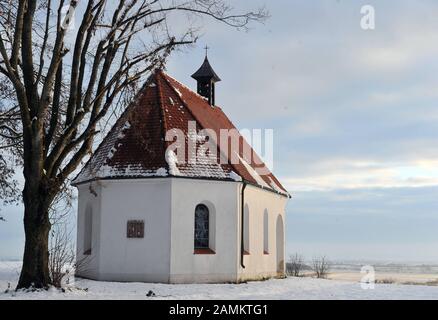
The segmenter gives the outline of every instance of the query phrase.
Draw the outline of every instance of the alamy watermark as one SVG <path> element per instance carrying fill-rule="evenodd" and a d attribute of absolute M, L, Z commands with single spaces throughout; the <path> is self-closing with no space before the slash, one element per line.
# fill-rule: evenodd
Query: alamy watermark
<path fill-rule="evenodd" d="M 236 129 L 222 129 L 218 131 L 211 129 L 207 129 L 197 130 L 197 125 L 195 121 L 189 121 L 188 126 L 187 133 L 180 129 L 176 128 L 167 131 L 165 139 L 170 144 L 166 152 L 166 159 L 169 164 L 174 163 L 180 165 L 192 165 L 196 164 L 211 165 L 224 165 L 228 164 L 235 165 L 243 164 L 250 173 L 254 170 L 259 176 L 268 175 L 273 170 L 274 162 L 274 129 L 254 129 L 252 130 L 246 129 L 239 131 Z"/>
<path fill-rule="evenodd" d="M 361 17 L 360 25 L 363 30 L 375 30 L 376 26 L 376 12 L 374 6 L 370 5 L 363 5 L 361 9 L 362 19 Z"/>
<path fill-rule="evenodd" d="M 375 270 L 373 266 L 368 265 L 361 268 L 361 274 L 365 274 L 364 275 L 361 280 L 360 284 L 362 289 L 365 290 L 374 290 L 375 288 L 376 277 Z"/>

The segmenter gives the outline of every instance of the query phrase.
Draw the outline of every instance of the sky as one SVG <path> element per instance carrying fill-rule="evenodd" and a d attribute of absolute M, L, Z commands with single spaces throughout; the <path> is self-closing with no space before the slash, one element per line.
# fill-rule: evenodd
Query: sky
<path fill-rule="evenodd" d="M 365 260 L 423 262 L 438 262 L 438 22 L 436 15 L 438 4 L 435 0 L 360 1 L 350 0 L 267 0 L 239 1 L 230 1 L 237 11 L 245 11 L 265 4 L 271 16 L 264 24 L 252 24 L 250 31 L 239 31 L 208 19 L 200 20 L 202 36 L 193 47 L 174 53 L 167 64 L 167 73 L 194 89 L 196 83 L 189 77 L 202 63 L 205 44 L 210 47 L 209 60 L 222 80 L 217 86 L 217 102 L 239 128 L 258 129 L 274 129 L 274 172 L 293 196 L 287 207 L 287 253 L 301 253 L 307 260 L 322 254 L 333 260 Z M 1 212 L 8 221 L 0 224 L 0 259 L 21 257 L 23 244 L 22 207 L 4 207 Z M 363 30 L 360 26 L 362 5 L 373 5 L 376 13 L 375 30 Z M 175 29 L 185 24 L 184 17 L 175 18 Z"/>

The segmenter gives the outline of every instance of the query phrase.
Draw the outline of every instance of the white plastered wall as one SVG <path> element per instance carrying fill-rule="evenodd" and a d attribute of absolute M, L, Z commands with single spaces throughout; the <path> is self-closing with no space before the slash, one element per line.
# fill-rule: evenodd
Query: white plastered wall
<path fill-rule="evenodd" d="M 284 265 L 285 247 L 285 207 L 289 198 L 249 185 L 248 185 L 245 191 L 245 204 L 249 211 L 249 255 L 244 255 L 244 269 L 240 263 L 240 250 L 239 253 L 238 281 L 254 280 L 282 276 L 282 272 L 279 273 L 279 260 L 283 260 Z M 278 260 L 277 243 L 277 221 L 280 216 L 283 226 L 283 233 L 280 237 L 283 242 L 282 248 L 279 248 L 282 253 L 283 258 Z M 268 253 L 264 254 L 264 220 L 264 213 L 268 212 Z M 239 215 L 239 226 L 241 222 L 241 218 Z"/>
<path fill-rule="evenodd" d="M 202 180 L 178 179 L 172 179 L 172 227 L 171 260 L 171 283 L 206 283 L 237 282 L 237 256 L 240 230 L 238 229 L 237 216 L 239 211 L 238 194 L 239 184 L 234 182 L 226 182 Z M 200 204 L 205 204 L 210 210 L 210 247 L 216 254 L 194 254 L 194 227 L 195 207 Z"/>
<path fill-rule="evenodd" d="M 95 183 L 89 183 L 78 186 L 78 203 L 77 226 L 76 257 L 78 266 L 75 275 L 87 278 L 96 279 L 98 276 L 99 267 L 100 237 L 100 228 L 101 218 L 100 214 L 101 210 L 101 188 L 99 184 Z M 92 220 L 91 247 L 91 255 L 86 255 L 84 254 L 86 250 L 84 247 L 85 237 L 85 215 L 87 210 L 91 210 Z"/>
<path fill-rule="evenodd" d="M 245 269 L 241 267 L 241 195 L 242 183 L 178 178 L 165 178 L 163 179 L 121 180 L 100 181 L 79 186 L 78 225 L 78 239 L 77 244 L 78 260 L 85 259 L 88 263 L 78 275 L 91 279 L 111 281 L 136 281 L 169 283 L 219 283 L 261 279 L 278 276 L 277 241 L 277 220 L 280 215 L 285 224 L 285 208 L 288 198 L 250 185 L 245 189 L 245 203 L 249 209 L 250 224 L 249 241 L 249 255 L 244 256 Z M 195 207 L 200 204 L 206 205 L 210 211 L 210 245 L 215 254 L 194 254 L 194 219 Z M 91 206 L 93 211 L 93 235 L 91 256 L 83 256 L 85 214 L 87 206 Z M 128 239 L 126 232 L 128 220 L 145 220 L 145 239 Z M 264 254 L 264 211 L 268 212 L 268 254 Z"/>
<path fill-rule="evenodd" d="M 99 182 L 101 190 L 99 196 L 101 217 L 98 229 L 93 227 L 93 235 L 98 251 L 96 255 L 98 271 L 90 275 L 93 279 L 109 281 L 130 281 L 161 282 L 165 283 L 169 281 L 170 255 L 170 200 L 171 181 L 167 179 L 144 179 L 142 180 L 112 180 Z M 145 224 L 145 234 L 143 239 L 127 239 L 127 224 L 128 220 L 143 220 Z M 84 214 L 84 209 L 80 208 L 78 230 L 83 229 L 81 222 Z M 80 195 L 87 192 L 85 188 L 80 187 Z M 78 231 L 78 238 L 80 241 L 83 231 Z"/>

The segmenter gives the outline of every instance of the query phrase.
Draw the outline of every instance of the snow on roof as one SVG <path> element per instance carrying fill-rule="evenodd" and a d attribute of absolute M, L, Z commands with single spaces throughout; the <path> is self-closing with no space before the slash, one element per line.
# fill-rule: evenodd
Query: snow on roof
<path fill-rule="evenodd" d="M 266 188 L 271 188 L 256 171 L 253 167 L 248 164 L 248 162 L 237 154 L 238 157 L 241 163 L 244 165 L 248 172 L 256 182 L 259 185 Z"/>
<path fill-rule="evenodd" d="M 253 166 L 244 160 L 242 153 L 243 147 L 248 147 L 245 140 L 240 135 L 239 150 L 221 150 L 219 141 L 214 141 L 218 150 L 217 155 L 199 153 L 197 148 L 194 153 L 187 152 L 182 162 L 173 151 L 169 151 L 170 142 L 166 142 L 166 134 L 174 129 L 184 133 L 186 145 L 191 140 L 199 147 L 207 140 L 206 136 L 199 131 L 206 129 L 212 130 L 219 138 L 221 129 L 238 131 L 232 123 L 219 107 L 211 107 L 205 99 L 162 71 L 156 71 L 148 80 L 141 91 L 119 119 L 93 155 L 72 183 L 76 185 L 98 179 L 165 177 L 171 176 L 236 181 L 245 181 L 287 196 L 287 192 L 271 172 L 266 175 L 259 175 Z M 236 164 L 222 163 L 221 155 L 236 153 L 241 161 Z M 190 131 L 189 123 L 196 123 L 196 133 Z M 252 152 L 258 163 L 262 163 L 250 146 Z M 196 159 L 195 163 L 189 159 Z"/>

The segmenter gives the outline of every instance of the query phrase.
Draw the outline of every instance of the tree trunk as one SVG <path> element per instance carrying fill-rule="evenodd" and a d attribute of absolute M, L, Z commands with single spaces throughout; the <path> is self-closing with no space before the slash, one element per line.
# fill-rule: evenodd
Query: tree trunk
<path fill-rule="evenodd" d="M 31 191 L 27 182 L 23 192 L 23 200 L 25 208 L 24 222 L 25 234 L 25 247 L 23 259 L 23 263 L 20 278 L 16 289 L 29 288 L 31 287 L 47 289 L 51 283 L 48 265 L 49 257 L 48 239 L 51 226 L 49 216 L 47 203 L 50 203 L 50 195 L 41 188 L 36 192 Z"/>

